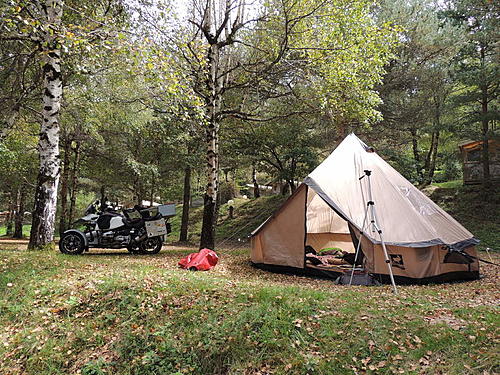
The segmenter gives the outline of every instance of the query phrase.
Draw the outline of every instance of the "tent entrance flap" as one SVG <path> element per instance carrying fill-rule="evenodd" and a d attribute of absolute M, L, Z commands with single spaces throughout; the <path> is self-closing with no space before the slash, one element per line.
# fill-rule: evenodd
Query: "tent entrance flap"
<path fill-rule="evenodd" d="M 308 187 L 306 207 L 306 238 L 304 251 L 306 260 L 305 267 L 310 268 L 337 273 L 343 273 L 350 269 L 349 257 L 345 255 L 354 254 L 355 248 L 349 229 L 348 222 L 333 210 L 313 188 Z"/>
<path fill-rule="evenodd" d="M 307 192 L 306 215 L 306 245 L 311 246 L 318 251 L 325 248 L 339 248 L 348 252 L 353 252 L 354 248 L 349 231 L 348 222 L 336 213 L 322 198 L 313 188 L 309 187 Z"/>
<path fill-rule="evenodd" d="M 278 211 L 265 222 L 265 225 L 260 227 L 253 233 L 252 242 L 252 262 L 266 264 L 287 266 L 297 268 L 304 268 L 304 249 L 305 227 L 305 203 L 307 186 L 302 184 L 288 200 L 282 205 Z"/>

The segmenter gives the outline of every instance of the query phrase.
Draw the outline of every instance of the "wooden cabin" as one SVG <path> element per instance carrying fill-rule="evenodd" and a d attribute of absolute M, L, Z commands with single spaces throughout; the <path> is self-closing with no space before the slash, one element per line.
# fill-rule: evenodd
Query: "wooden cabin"
<path fill-rule="evenodd" d="M 481 184 L 483 181 L 483 166 L 482 162 L 483 142 L 482 140 L 480 141 L 471 141 L 465 142 L 459 145 L 462 158 L 463 170 L 463 177 L 464 185 L 475 184 Z M 500 142 L 495 139 L 490 139 L 488 143 L 489 147 L 490 163 L 490 176 L 492 181 L 500 181 Z"/>

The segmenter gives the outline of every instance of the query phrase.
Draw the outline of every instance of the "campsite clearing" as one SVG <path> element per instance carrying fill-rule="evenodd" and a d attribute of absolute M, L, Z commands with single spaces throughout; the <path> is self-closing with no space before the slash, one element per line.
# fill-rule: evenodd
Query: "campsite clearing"
<path fill-rule="evenodd" d="M 50 252 L 28 252 L 15 249 L 16 245 L 2 244 L 0 254 L 0 358 L 0 373 L 5 374 L 304 374 L 349 374 L 356 373 L 391 374 L 491 374 L 500 372 L 498 353 L 499 320 L 498 315 L 499 269 L 493 266 L 481 265 L 481 272 L 487 275 L 485 279 L 463 283 L 422 286 L 400 286 L 400 296 L 393 296 L 389 287 L 352 287 L 336 286 L 329 280 L 274 274 L 249 267 L 248 250 L 220 251 L 220 263 L 210 272 L 190 272 L 178 269 L 176 263 L 183 256 L 192 251 L 169 247 L 156 256 L 133 256 L 119 252 L 96 252 L 76 257 Z"/>

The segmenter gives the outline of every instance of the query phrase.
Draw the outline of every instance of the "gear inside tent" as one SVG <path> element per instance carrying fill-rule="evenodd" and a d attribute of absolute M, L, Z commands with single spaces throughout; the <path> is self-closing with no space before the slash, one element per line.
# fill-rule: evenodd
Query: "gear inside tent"
<path fill-rule="evenodd" d="M 339 145 L 304 181 L 281 207 L 252 233 L 251 261 L 258 267 L 280 271 L 306 271 L 341 275 L 352 270 L 355 250 L 359 247 L 358 258 L 354 269 L 356 273 L 369 273 L 384 282 L 392 271 L 398 282 L 420 282 L 479 278 L 479 268 L 475 247 L 479 242 L 473 235 L 393 168 L 354 134 L 350 134 Z M 371 201 L 376 209 L 377 226 L 381 232 L 365 224 L 367 213 L 366 204 Z M 470 255 L 471 262 L 464 262 L 460 256 L 450 256 L 455 252 Z M 370 174 L 369 179 L 363 177 L 367 170 Z M 367 220 L 374 220 L 369 214 Z"/>

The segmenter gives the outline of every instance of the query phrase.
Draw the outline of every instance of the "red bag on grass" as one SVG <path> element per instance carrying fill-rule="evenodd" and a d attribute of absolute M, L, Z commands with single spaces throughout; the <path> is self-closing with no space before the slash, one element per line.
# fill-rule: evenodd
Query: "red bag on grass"
<path fill-rule="evenodd" d="M 178 264 L 180 267 L 185 269 L 202 271 L 209 270 L 215 266 L 218 261 L 218 257 L 216 253 L 212 250 L 204 248 L 197 253 L 191 253 L 186 257 L 180 260 Z"/>

